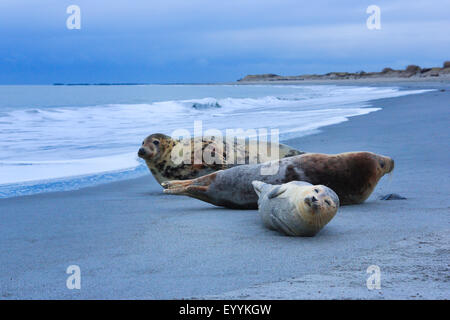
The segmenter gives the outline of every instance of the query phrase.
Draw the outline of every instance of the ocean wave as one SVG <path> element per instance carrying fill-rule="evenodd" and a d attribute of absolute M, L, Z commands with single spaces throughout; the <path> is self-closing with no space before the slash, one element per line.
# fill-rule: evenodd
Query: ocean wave
<path fill-rule="evenodd" d="M 202 110 L 223 108 L 221 106 L 218 100 L 214 98 L 209 97 L 207 98 L 191 100 L 183 100 L 178 102 L 176 101 L 172 101 L 172 103 L 179 103 L 189 108 L 193 108 L 193 109 L 202 111 Z"/>
<path fill-rule="evenodd" d="M 202 110 L 212 108 L 222 108 L 222 106 L 217 102 L 213 102 L 215 103 L 205 103 L 207 104 L 199 103 L 193 103 L 192 108 L 199 110 Z"/>

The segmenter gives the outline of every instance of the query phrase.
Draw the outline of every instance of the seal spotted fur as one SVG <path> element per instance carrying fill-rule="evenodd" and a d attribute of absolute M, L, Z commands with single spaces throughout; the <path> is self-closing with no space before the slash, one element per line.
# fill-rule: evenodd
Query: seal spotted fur
<path fill-rule="evenodd" d="M 212 139 L 207 139 L 203 138 L 201 142 L 202 150 L 202 154 L 206 149 L 211 151 L 213 155 L 218 152 L 217 156 L 221 160 L 214 163 L 208 163 L 202 158 L 202 163 L 198 164 L 194 164 L 194 138 L 191 139 L 191 164 L 185 163 L 176 164 L 172 160 L 172 150 L 183 143 L 181 140 L 175 140 L 168 136 L 163 134 L 157 133 L 149 136 L 144 140 L 141 147 L 138 152 L 138 156 L 146 161 L 148 167 L 152 174 L 159 183 L 172 180 L 181 180 L 192 179 L 209 174 L 216 171 L 233 167 L 240 164 L 234 159 L 227 159 L 227 142 L 223 141 L 223 146 L 218 144 Z M 259 158 L 255 159 L 253 154 L 249 150 L 249 143 L 239 143 L 235 141 L 232 147 L 234 151 L 234 157 L 237 159 L 243 159 L 245 164 L 262 162 Z M 279 158 L 294 156 L 305 153 L 279 143 Z M 269 151 L 271 145 L 268 145 Z M 220 151 L 222 147 L 223 152 Z"/>

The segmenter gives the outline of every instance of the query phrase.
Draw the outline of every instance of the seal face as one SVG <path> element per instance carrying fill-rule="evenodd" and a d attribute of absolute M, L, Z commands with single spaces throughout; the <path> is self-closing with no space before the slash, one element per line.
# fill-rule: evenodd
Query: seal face
<path fill-rule="evenodd" d="M 191 161 L 173 161 L 173 156 L 176 152 L 186 141 L 175 140 L 168 136 L 160 133 L 149 135 L 142 143 L 142 145 L 138 151 L 138 156 L 146 161 L 146 163 L 151 173 L 160 184 L 166 181 L 192 179 L 209 174 L 216 171 L 233 167 L 242 164 L 265 162 L 260 157 L 257 151 L 253 152 L 255 145 L 241 140 L 234 141 L 231 145 L 225 140 L 219 144 L 213 139 L 208 139 L 204 138 L 199 142 L 192 138 L 188 144 L 190 144 L 190 153 L 187 157 Z M 298 155 L 305 153 L 282 144 L 278 144 L 279 152 L 277 159 Z M 201 144 L 201 153 L 199 157 L 195 153 L 197 143 Z M 202 155 L 210 154 L 215 161 L 206 161 Z M 268 147 L 270 151 L 272 144 L 268 144 Z M 195 158 L 201 159 L 199 164 Z"/>
<path fill-rule="evenodd" d="M 339 207 L 339 199 L 335 192 L 326 186 L 320 185 L 313 185 L 309 183 L 295 181 L 280 185 L 273 185 L 258 181 L 253 181 L 252 184 L 255 191 L 258 196 L 258 209 L 264 225 L 268 228 L 279 232 L 289 236 L 313 236 L 323 228 L 335 215 Z"/>
<path fill-rule="evenodd" d="M 256 209 L 258 198 L 252 186 L 252 181 L 256 180 L 271 184 L 281 184 L 293 181 L 301 181 L 308 182 L 314 185 L 323 185 L 333 190 L 338 195 L 341 205 L 362 203 L 369 197 L 379 180 L 383 175 L 392 171 L 394 167 L 394 162 L 391 158 L 369 152 L 351 152 L 334 155 L 318 154 L 309 153 L 265 163 L 253 165 L 243 165 L 220 171 L 193 180 L 165 182 L 161 185 L 166 189 L 164 193 L 186 195 L 220 206 L 243 209 Z M 274 161 L 278 162 L 278 171 L 270 176 L 261 174 L 261 168 L 272 165 Z"/>

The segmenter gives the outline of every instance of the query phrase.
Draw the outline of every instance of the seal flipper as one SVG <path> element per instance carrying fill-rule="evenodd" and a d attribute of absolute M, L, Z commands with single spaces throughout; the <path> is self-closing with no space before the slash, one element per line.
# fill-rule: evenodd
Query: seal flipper
<path fill-rule="evenodd" d="M 252 183 L 253 187 L 259 198 L 267 194 L 270 199 L 270 194 L 271 194 L 275 192 L 274 190 L 279 190 L 281 186 L 277 185 L 274 185 L 262 182 L 263 181 L 254 180 Z M 282 193 L 287 190 L 283 190 L 277 194 L 275 194 L 271 197 L 274 197 Z"/>
<path fill-rule="evenodd" d="M 270 216 L 272 224 L 275 228 L 277 230 L 287 235 L 292 236 L 296 236 L 296 233 L 286 224 L 281 220 L 277 217 L 275 215 L 271 214 Z"/>
<path fill-rule="evenodd" d="M 267 193 L 267 197 L 270 199 L 274 198 L 285 192 L 287 190 L 286 186 L 280 185 L 273 185 L 262 182 L 263 181 L 253 180 L 252 183 L 254 189 L 258 196 L 259 197 L 261 197 L 261 194 Z"/>
<path fill-rule="evenodd" d="M 161 186 L 165 189 L 177 189 L 191 185 L 193 182 L 193 180 L 173 180 L 171 181 L 166 181 L 161 183 Z"/>
<path fill-rule="evenodd" d="M 263 191 L 263 187 L 267 184 L 261 181 L 255 180 L 251 182 L 255 191 L 259 198 Z"/>
<path fill-rule="evenodd" d="M 268 199 L 271 199 L 277 197 L 287 191 L 287 187 L 284 185 L 279 185 L 281 186 L 276 186 L 267 194 Z"/>
<path fill-rule="evenodd" d="M 200 186 L 190 185 L 185 187 L 171 188 L 165 189 L 163 192 L 167 194 L 184 195 L 192 195 L 196 193 L 203 193 L 207 192 L 209 187 L 207 186 Z"/>
<path fill-rule="evenodd" d="M 217 172 L 194 179 L 188 180 L 181 180 L 167 181 L 162 184 L 163 188 L 165 188 L 164 193 L 169 194 L 180 195 L 184 195 L 199 199 L 203 201 L 209 202 L 214 204 L 214 202 L 210 200 L 207 194 L 210 186 L 215 179 Z"/>

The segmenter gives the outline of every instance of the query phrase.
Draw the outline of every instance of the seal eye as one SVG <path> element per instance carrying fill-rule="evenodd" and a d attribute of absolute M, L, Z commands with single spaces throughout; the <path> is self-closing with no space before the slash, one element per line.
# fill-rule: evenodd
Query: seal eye
<path fill-rule="evenodd" d="M 153 143 L 153 144 L 157 146 L 158 144 L 159 146 L 159 141 L 158 140 L 154 140 Z"/>
<path fill-rule="evenodd" d="M 330 201 L 326 200 L 325 199 L 325 203 L 329 205 L 331 205 Z"/>
<path fill-rule="evenodd" d="M 318 193 L 319 193 L 319 190 L 318 189 L 314 189 L 315 192 Z"/>
<path fill-rule="evenodd" d="M 384 168 L 385 164 L 382 160 L 380 163 L 381 168 Z"/>
<path fill-rule="evenodd" d="M 144 141 L 143 140 L 142 145 L 144 145 Z"/>

